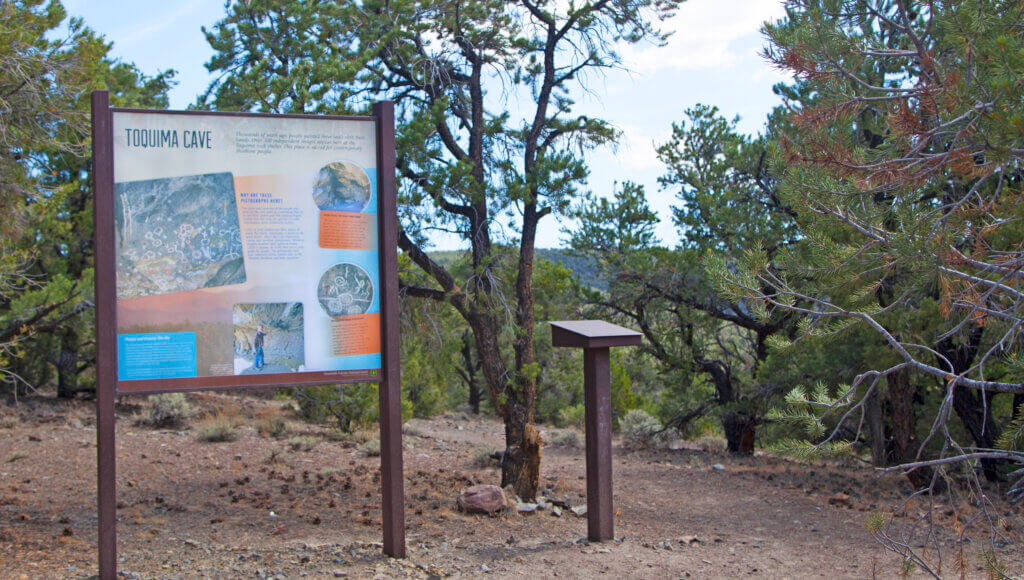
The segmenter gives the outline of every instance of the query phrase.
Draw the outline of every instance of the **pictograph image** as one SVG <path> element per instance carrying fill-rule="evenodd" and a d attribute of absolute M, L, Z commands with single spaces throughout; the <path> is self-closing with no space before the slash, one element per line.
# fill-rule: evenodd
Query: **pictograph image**
<path fill-rule="evenodd" d="M 371 278 L 363 268 L 351 263 L 339 263 L 329 268 L 321 277 L 317 293 L 320 305 L 330 317 L 363 314 L 368 311 L 373 302 L 374 294 L 374 287 Z"/>
<path fill-rule="evenodd" d="M 117 254 L 117 295 L 119 299 L 157 295 L 244 283 L 246 277 L 233 176 L 228 172 L 116 183 L 114 187 Z"/>

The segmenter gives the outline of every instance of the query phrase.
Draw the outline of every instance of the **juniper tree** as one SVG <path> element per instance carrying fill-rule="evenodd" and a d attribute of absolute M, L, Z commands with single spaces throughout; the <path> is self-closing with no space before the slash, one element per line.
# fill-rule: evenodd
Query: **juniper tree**
<path fill-rule="evenodd" d="M 665 164 L 666 172 L 659 180 L 663 189 L 675 192 L 679 203 L 673 207 L 673 220 L 681 239 L 676 249 L 660 247 L 652 232 L 657 219 L 647 205 L 642 188 L 629 182 L 616 192 L 614 200 L 592 199 L 577 208 L 580 226 L 571 234 L 575 250 L 596 257 L 609 280 L 609 293 L 591 293 L 590 301 L 636 324 L 648 339 L 648 350 L 672 376 L 664 400 L 669 406 L 683 405 L 669 413 L 669 425 L 678 426 L 710 412 L 719 416 L 730 452 L 753 454 L 756 427 L 763 419 L 772 387 L 757 382 L 758 368 L 768 355 L 767 339 L 774 334 L 790 332 L 794 317 L 786 312 L 761 320 L 744 301 L 731 301 L 718 294 L 703 268 L 709 254 L 718 254 L 730 261 L 749 251 L 765 252 L 769 257 L 793 239 L 793 212 L 777 198 L 775 181 L 769 169 L 769 137 L 745 137 L 713 107 L 700 105 L 685 112 L 687 118 L 674 124 L 671 139 L 657 148 L 658 158 Z M 698 376 L 705 376 L 714 390 L 710 396 L 696 396 L 683 392 L 699 390 Z"/>

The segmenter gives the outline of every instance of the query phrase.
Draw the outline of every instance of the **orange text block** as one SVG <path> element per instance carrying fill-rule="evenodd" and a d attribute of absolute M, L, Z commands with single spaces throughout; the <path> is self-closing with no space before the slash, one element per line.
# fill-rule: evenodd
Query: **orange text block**
<path fill-rule="evenodd" d="M 381 352 L 381 319 L 379 313 L 334 317 L 331 321 L 331 356 L 348 356 L 368 354 L 375 354 Z"/>
<path fill-rule="evenodd" d="M 329 249 L 370 250 L 377 249 L 377 233 L 376 214 L 321 211 L 319 218 L 319 247 Z"/>

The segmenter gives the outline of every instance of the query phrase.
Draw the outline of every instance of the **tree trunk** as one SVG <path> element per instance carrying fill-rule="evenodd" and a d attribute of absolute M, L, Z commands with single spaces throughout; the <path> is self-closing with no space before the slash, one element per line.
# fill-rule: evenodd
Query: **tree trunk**
<path fill-rule="evenodd" d="M 70 333 L 63 333 L 61 337 L 61 342 L 56 365 L 58 377 L 56 397 L 63 399 L 72 399 L 77 391 L 78 381 L 78 355 L 76 347 L 68 335 Z"/>
<path fill-rule="evenodd" d="M 481 391 L 480 387 L 472 373 L 469 377 L 468 389 L 469 387 L 469 398 L 468 403 L 473 414 L 479 415 L 480 411 Z"/>
<path fill-rule="evenodd" d="M 877 384 L 865 401 L 866 413 L 866 417 L 871 447 L 872 460 L 872 464 L 877 467 L 883 467 L 887 465 L 886 441 L 883 418 L 880 400 L 879 386 Z"/>
<path fill-rule="evenodd" d="M 976 446 L 982 448 L 993 448 L 1000 437 L 1001 429 L 992 416 L 992 395 L 978 392 L 964 387 L 954 387 L 953 406 L 955 412 L 970 434 Z M 952 365 L 954 374 L 965 373 L 973 363 L 981 344 L 984 327 L 973 324 L 963 343 L 955 343 L 951 337 L 936 344 L 936 350 L 944 356 Z M 985 477 L 990 481 L 1001 481 L 998 467 L 1004 462 L 994 459 L 982 459 L 981 464 Z"/>
<path fill-rule="evenodd" d="M 978 447 L 990 449 L 995 447 L 1000 435 L 1000 429 L 994 421 L 992 413 L 992 394 L 986 393 L 978 393 L 973 390 L 962 387 L 955 387 L 953 402 L 954 409 L 961 421 L 967 429 Z M 987 480 L 995 482 L 1003 480 L 998 468 L 1003 462 L 998 459 L 981 459 L 982 470 Z"/>
<path fill-rule="evenodd" d="M 469 318 L 476 344 L 479 361 L 492 403 L 505 424 L 506 446 L 502 461 L 502 486 L 513 485 L 516 495 L 525 500 L 535 499 L 539 483 L 540 449 L 540 436 L 533 424 L 533 414 L 532 399 L 528 406 L 522 399 L 523 388 L 509 379 L 510 374 L 501 355 L 497 333 L 498 326 L 495 320 L 486 313 L 476 313 Z"/>
<path fill-rule="evenodd" d="M 916 433 L 916 415 L 914 407 L 916 388 L 911 382 L 909 371 L 904 368 L 889 375 L 887 379 L 892 426 L 892 464 L 896 465 L 916 461 L 919 449 L 919 443 Z M 906 474 L 911 484 L 918 488 L 923 488 L 931 485 L 933 472 L 930 468 L 920 467 Z"/>
<path fill-rule="evenodd" d="M 532 283 L 533 265 L 535 254 L 534 243 L 538 218 L 535 203 L 526 203 L 524 207 L 523 226 L 516 284 L 516 319 L 517 333 L 513 345 L 515 361 L 515 377 L 510 383 L 509 401 L 516 401 L 508 406 L 506 424 L 507 446 L 502 465 L 502 486 L 512 483 L 519 498 L 530 500 L 535 498 L 539 485 L 539 474 L 541 447 L 540 435 L 534 426 L 534 417 L 537 374 L 534 347 L 534 296 Z"/>
<path fill-rule="evenodd" d="M 730 453 L 747 456 L 753 455 L 755 448 L 755 436 L 756 418 L 748 413 L 741 411 L 729 411 L 722 414 L 722 424 L 727 442 L 727 449 Z"/>
<path fill-rule="evenodd" d="M 509 419 L 505 421 L 506 450 L 502 458 L 502 487 L 511 485 L 519 497 L 527 501 L 533 500 L 536 496 L 539 486 L 539 471 L 541 456 L 541 439 L 539 433 L 528 416 L 532 415 L 522 404 L 508 405 Z"/>
<path fill-rule="evenodd" d="M 727 443 L 728 452 L 742 455 L 753 455 L 756 431 L 757 418 L 750 413 L 742 410 L 727 409 L 722 411 L 720 420 Z M 737 399 L 731 380 L 731 372 L 728 366 L 719 360 L 699 360 L 698 364 L 703 371 L 710 375 L 714 384 L 719 405 L 728 407 L 736 403 Z"/>
<path fill-rule="evenodd" d="M 463 345 L 460 351 L 463 359 L 464 368 L 464 378 L 466 381 L 469 393 L 469 405 L 474 414 L 480 414 L 481 387 L 477 380 L 476 373 L 480 366 L 478 362 L 474 362 L 473 357 L 471 336 L 468 330 L 462 334 Z"/>

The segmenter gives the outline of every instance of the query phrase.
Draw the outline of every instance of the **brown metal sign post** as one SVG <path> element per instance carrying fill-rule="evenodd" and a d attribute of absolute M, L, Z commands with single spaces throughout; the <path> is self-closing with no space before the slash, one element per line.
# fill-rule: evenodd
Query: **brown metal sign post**
<path fill-rule="evenodd" d="M 584 348 L 585 417 L 588 538 L 592 541 L 614 540 L 612 486 L 611 435 L 612 431 L 609 348 L 613 346 L 635 346 L 641 344 L 641 333 L 606 322 L 597 320 L 551 322 L 553 346 Z"/>
<path fill-rule="evenodd" d="M 116 472 L 115 401 L 117 377 L 115 264 L 114 240 L 113 173 L 112 127 L 108 91 L 94 91 L 92 95 L 92 127 L 94 206 L 95 293 L 97 357 L 97 382 L 96 386 L 98 471 L 97 469 L 99 576 L 103 580 L 116 578 Z"/>
<path fill-rule="evenodd" d="M 405 557 L 405 548 L 398 302 L 396 175 L 393 102 L 375 103 L 371 116 L 359 117 L 144 110 L 111 108 L 106 90 L 92 93 L 97 361 L 98 540 L 100 579 L 113 580 L 117 576 L 115 396 L 127 394 L 372 382 L 379 385 L 383 550 L 392 557 Z M 290 351 L 279 341 L 274 365 L 265 360 L 264 320 L 287 321 L 270 332 L 286 333 Z M 210 337 L 236 336 L 231 348 Z"/>

